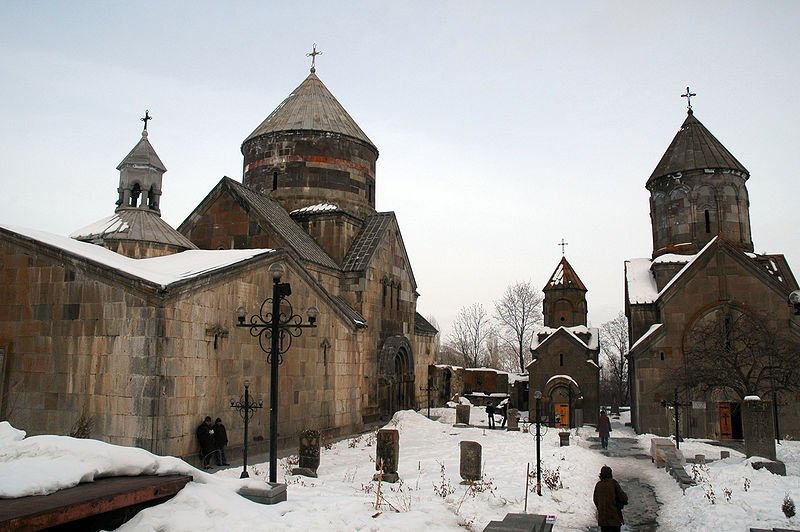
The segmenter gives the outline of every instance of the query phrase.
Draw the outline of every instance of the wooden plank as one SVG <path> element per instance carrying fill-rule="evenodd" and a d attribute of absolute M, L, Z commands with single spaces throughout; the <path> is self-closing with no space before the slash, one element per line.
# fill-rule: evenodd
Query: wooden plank
<path fill-rule="evenodd" d="M 0 499 L 0 530 L 38 530 L 63 524 L 87 517 L 124 508 L 153 500 L 170 498 L 179 492 L 193 478 L 177 474 L 167 476 L 143 476 L 102 478 L 90 483 L 85 483 L 44 496 L 31 496 L 12 499 Z"/>

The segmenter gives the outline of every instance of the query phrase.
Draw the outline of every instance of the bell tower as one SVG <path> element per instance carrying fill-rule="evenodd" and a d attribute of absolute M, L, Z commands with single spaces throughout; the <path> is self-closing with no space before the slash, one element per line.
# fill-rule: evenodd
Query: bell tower
<path fill-rule="evenodd" d="M 753 252 L 749 213 L 749 199 L 746 184 L 750 173 L 695 116 L 690 103 L 687 116 L 675 137 L 648 180 L 646 186 L 650 194 L 651 219 L 653 239 L 653 258 L 668 253 L 695 254 L 717 235 L 747 252 Z M 686 97 L 694 96 L 687 87 Z"/>
<path fill-rule="evenodd" d="M 544 294 L 543 308 L 544 326 L 552 328 L 581 326 L 587 326 L 587 317 L 586 288 L 566 258 L 564 255 L 543 290 Z"/>

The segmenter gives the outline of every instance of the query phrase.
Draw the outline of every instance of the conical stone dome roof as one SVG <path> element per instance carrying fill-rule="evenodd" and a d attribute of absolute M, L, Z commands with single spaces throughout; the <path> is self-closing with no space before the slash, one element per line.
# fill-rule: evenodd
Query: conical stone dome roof
<path fill-rule="evenodd" d="M 148 139 L 148 133 L 145 129 L 140 140 L 116 168 L 121 171 L 123 167 L 129 165 L 146 165 L 157 169 L 162 172 L 166 172 L 166 168 L 156 153 L 152 145 Z"/>
<path fill-rule="evenodd" d="M 664 176 L 692 170 L 711 169 L 727 169 L 741 172 L 749 176 L 748 171 L 694 115 L 690 109 L 688 115 L 680 129 L 648 180 L 648 186 L 654 179 Z"/>
<path fill-rule="evenodd" d="M 364 142 L 375 148 L 372 142 L 312 70 L 309 75 L 244 141 L 245 143 L 252 139 L 274 132 L 304 130 L 336 133 L 349 136 Z"/>

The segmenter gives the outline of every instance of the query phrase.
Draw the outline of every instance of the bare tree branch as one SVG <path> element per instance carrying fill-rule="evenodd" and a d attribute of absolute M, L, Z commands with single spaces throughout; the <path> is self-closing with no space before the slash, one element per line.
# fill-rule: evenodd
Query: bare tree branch
<path fill-rule="evenodd" d="M 516 282 L 509 286 L 501 298 L 495 302 L 495 318 L 499 326 L 499 333 L 498 337 L 502 345 L 515 353 L 518 358 L 520 371 L 524 373 L 526 364 L 526 356 L 529 357 L 531 341 L 537 326 L 542 323 L 541 305 L 543 298 L 541 292 L 535 289 L 529 282 Z"/>
<path fill-rule="evenodd" d="M 461 309 L 452 326 L 452 332 L 449 338 L 449 345 L 462 356 L 464 367 L 480 367 L 488 361 L 488 349 L 487 341 L 494 336 L 494 329 L 491 324 L 489 317 L 484 308 L 479 302 Z"/>
<path fill-rule="evenodd" d="M 628 328 L 627 319 L 622 311 L 615 318 L 602 324 L 599 331 L 602 351 L 605 360 L 604 369 L 604 376 L 610 381 L 608 389 L 611 393 L 612 405 L 629 404 L 627 353 L 628 353 Z"/>

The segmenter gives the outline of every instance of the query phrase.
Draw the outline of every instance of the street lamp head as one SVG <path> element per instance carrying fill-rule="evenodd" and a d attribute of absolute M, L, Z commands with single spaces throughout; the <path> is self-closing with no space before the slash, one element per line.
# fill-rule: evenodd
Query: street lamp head
<path fill-rule="evenodd" d="M 542 394 L 540 390 L 539 392 L 538 390 L 534 392 L 534 395 L 535 399 L 540 399 L 542 398 Z"/>
<path fill-rule="evenodd" d="M 275 262 L 269 266 L 268 270 L 273 280 L 276 281 L 280 280 L 285 273 L 285 268 L 281 262 Z"/>
<path fill-rule="evenodd" d="M 248 388 L 250 383 L 250 381 L 249 380 L 245 380 L 243 384 L 244 384 L 245 388 Z"/>
<path fill-rule="evenodd" d="M 243 325 L 245 321 L 246 310 L 243 306 L 239 306 L 236 312 L 237 318 L 239 325 Z"/>
<path fill-rule="evenodd" d="M 309 324 L 313 325 L 315 324 L 318 313 L 318 309 L 316 307 L 312 306 L 307 309 L 307 313 L 308 319 Z"/>

